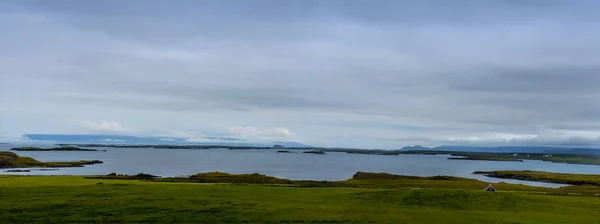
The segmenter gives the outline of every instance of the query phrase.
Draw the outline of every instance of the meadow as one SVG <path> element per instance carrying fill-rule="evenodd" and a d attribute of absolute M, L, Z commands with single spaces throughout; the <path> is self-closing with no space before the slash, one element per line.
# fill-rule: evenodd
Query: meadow
<path fill-rule="evenodd" d="M 126 177 L 98 179 L 94 177 L 68 176 L 0 176 L 0 223 L 224 223 L 502 223 L 511 224 L 524 223 L 537 224 L 600 223 L 600 197 L 591 195 L 554 194 L 560 190 L 519 185 L 496 184 L 497 192 L 486 192 L 479 189 L 485 183 L 470 179 L 437 177 L 418 178 L 405 176 L 363 173 L 348 181 L 308 185 L 301 182 L 287 182 L 277 179 L 257 177 L 266 182 L 261 184 L 233 183 L 179 182 L 170 179 L 148 177 L 141 180 Z M 236 180 L 236 175 L 210 173 L 195 176 L 202 181 L 210 179 L 218 180 L 220 176 Z M 240 178 L 249 180 L 256 178 L 250 174 Z"/>

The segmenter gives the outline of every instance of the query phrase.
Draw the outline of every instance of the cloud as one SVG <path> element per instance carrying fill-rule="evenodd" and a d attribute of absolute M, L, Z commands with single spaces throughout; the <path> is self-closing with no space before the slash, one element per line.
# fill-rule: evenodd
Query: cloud
<path fill-rule="evenodd" d="M 125 140 L 118 139 L 114 139 L 106 138 L 107 139 L 103 139 L 102 141 L 111 142 L 124 142 Z"/>
<path fill-rule="evenodd" d="M 0 143 L 8 143 L 27 144 L 53 144 L 57 143 L 57 141 L 51 140 L 40 140 L 28 138 L 27 136 L 1 136 L 0 139 Z"/>
<path fill-rule="evenodd" d="M 190 139 L 185 139 L 186 142 L 210 142 L 211 140 L 204 138 L 188 138 Z"/>
<path fill-rule="evenodd" d="M 88 129 L 93 131 L 97 131 L 118 132 L 122 132 L 130 130 L 128 129 L 127 129 L 122 126 L 118 123 L 114 121 L 103 121 L 83 120 L 75 120 L 71 122 L 83 128 Z"/>
<path fill-rule="evenodd" d="M 198 143 L 230 143 L 233 141 L 227 140 L 219 139 L 207 137 L 198 137 L 194 138 L 191 138 L 185 139 L 185 142 Z"/>
<path fill-rule="evenodd" d="M 229 130 L 234 134 L 239 136 L 245 138 L 256 140 L 288 140 L 294 138 L 294 134 L 286 128 L 268 128 L 246 127 L 231 127 Z"/>
<path fill-rule="evenodd" d="M 158 140 L 163 141 L 171 142 L 178 141 L 176 139 L 172 138 L 161 138 Z"/>
<path fill-rule="evenodd" d="M 261 2 L 230 4 L 220 1 L 151 2 L 131 0 L 125 5 L 118 2 L 80 3 L 76 1 L 0 1 L 0 25 L 5 31 L 0 37 L 3 48 L 0 52 L 0 100 L 11 107 L 0 107 L 0 135 L 15 136 L 25 133 L 75 133 L 83 131 L 138 131 L 143 134 L 201 140 L 209 136 L 231 136 L 256 140 L 292 138 L 311 145 L 396 148 L 406 145 L 435 145 L 461 142 L 475 144 L 595 144 L 600 131 L 600 91 L 595 85 L 600 82 L 600 16 L 593 10 L 600 5 L 595 1 L 560 2 L 514 1 L 457 1 L 450 3 L 434 1 L 379 1 L 367 4 L 359 1 Z M 83 114 L 90 120 L 66 126 L 66 121 Z M 127 121 L 127 129 L 120 125 L 113 121 Z M 285 131 L 267 127 L 286 127 Z"/>

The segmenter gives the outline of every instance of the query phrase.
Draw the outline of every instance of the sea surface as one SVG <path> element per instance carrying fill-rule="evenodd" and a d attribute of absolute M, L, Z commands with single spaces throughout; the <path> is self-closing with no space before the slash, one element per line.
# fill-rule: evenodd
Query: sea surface
<path fill-rule="evenodd" d="M 449 160 L 447 155 L 366 155 L 329 152 L 325 155 L 309 154 L 301 153 L 303 150 L 291 150 L 293 153 L 278 153 L 272 149 L 254 150 L 204 149 L 165 149 L 143 148 L 94 148 L 108 151 L 88 152 L 50 151 L 38 152 L 13 151 L 22 156 L 28 156 L 41 161 L 59 161 L 100 160 L 105 163 L 73 168 L 62 168 L 48 171 L 34 170 L 28 173 L 11 173 L 3 172 L 9 169 L 0 169 L 0 175 L 9 174 L 32 175 L 104 175 L 112 172 L 127 174 L 147 173 L 160 176 L 185 176 L 198 173 L 218 171 L 237 174 L 248 173 L 258 173 L 282 178 L 298 180 L 345 180 L 351 178 L 356 171 L 373 172 L 384 172 L 405 175 L 426 176 L 445 175 L 478 179 L 492 183 L 501 182 L 518 183 L 536 186 L 557 187 L 566 185 L 537 182 L 491 178 L 471 173 L 475 171 L 504 170 L 533 170 L 566 173 L 595 174 L 600 173 L 600 166 L 554 163 L 539 161 L 511 162 L 497 161 Z M 17 145 L 0 145 L 0 151 L 7 151 Z M 51 144 L 37 147 L 53 147 Z"/>

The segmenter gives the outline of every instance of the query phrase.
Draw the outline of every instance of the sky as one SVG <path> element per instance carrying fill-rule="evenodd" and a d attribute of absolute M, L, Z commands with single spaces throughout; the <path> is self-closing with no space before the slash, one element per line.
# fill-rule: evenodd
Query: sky
<path fill-rule="evenodd" d="M 315 146 L 362 147 L 393 149 L 408 145 L 555 145 L 600 146 L 600 28 L 600 1 L 522 0 L 457 1 L 333 0 L 328 1 L 254 0 L 152 1 L 2 0 L 0 7 L 0 141 L 23 141 L 23 134 L 98 134 L 148 136 L 185 139 L 190 142 L 201 142 L 217 138 L 241 139 L 251 142 L 293 141 Z"/>

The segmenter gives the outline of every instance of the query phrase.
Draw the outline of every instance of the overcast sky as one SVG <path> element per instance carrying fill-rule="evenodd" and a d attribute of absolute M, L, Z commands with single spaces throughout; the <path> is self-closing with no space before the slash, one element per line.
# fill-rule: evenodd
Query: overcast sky
<path fill-rule="evenodd" d="M 187 138 L 192 142 L 214 137 L 239 138 L 254 142 L 295 141 L 318 146 L 393 148 L 417 144 L 432 146 L 444 144 L 511 145 L 600 145 L 600 13 L 600 1 L 509 0 L 437 1 L 300 1 L 284 0 L 262 1 L 205 0 L 201 1 L 118 0 L 94 1 L 2 0 L 0 7 L 0 140 L 11 141 L 27 133 L 77 134 L 117 134 Z"/>

